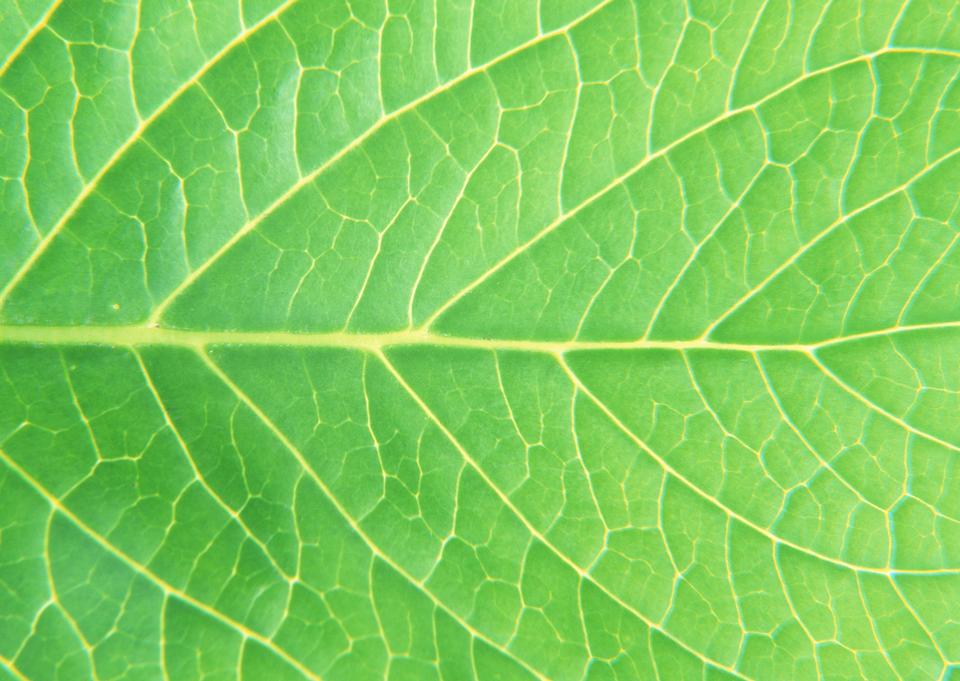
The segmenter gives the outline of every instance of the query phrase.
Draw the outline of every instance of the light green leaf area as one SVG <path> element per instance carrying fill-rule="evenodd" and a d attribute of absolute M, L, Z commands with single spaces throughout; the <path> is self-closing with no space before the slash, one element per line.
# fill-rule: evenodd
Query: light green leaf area
<path fill-rule="evenodd" d="M 960 678 L 960 10 L 948 0 L 0 0 L 0 679 L 40 681 L 553 680 L 934 680 Z"/>

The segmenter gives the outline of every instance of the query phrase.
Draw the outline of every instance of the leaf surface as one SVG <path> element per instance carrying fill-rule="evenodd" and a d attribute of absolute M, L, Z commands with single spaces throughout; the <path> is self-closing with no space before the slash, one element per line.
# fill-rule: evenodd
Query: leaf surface
<path fill-rule="evenodd" d="M 960 596 L 960 14 L 948 0 L 647 2 L 639 0 L 364 2 L 341 0 L 42 0 L 0 2 L 0 678 L 40 680 L 532 679 L 610 681 L 641 679 L 945 679 L 960 661 L 960 632 L 952 606 Z"/>

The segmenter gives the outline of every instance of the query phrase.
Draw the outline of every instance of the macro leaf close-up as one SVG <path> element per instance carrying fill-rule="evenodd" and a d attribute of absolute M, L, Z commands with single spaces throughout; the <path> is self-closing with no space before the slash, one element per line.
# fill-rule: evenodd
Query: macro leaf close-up
<path fill-rule="evenodd" d="M 0 0 L 0 681 L 734 681 L 960 681 L 960 3 L 938 0 Z"/>

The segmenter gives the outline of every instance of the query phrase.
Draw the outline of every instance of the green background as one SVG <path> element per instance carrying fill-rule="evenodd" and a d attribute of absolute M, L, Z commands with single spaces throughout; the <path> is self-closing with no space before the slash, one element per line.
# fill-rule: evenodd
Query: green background
<path fill-rule="evenodd" d="M 423 680 L 952 679 L 960 649 L 960 8 L 954 0 L 193 0 L 0 0 L 0 680 Z"/>

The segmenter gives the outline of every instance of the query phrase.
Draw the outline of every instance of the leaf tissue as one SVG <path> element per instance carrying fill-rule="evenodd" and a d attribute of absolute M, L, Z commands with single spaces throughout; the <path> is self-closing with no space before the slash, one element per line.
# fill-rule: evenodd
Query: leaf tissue
<path fill-rule="evenodd" d="M 0 0 L 0 681 L 447 681 L 960 680 L 960 89 L 960 6 L 942 0 Z"/>

